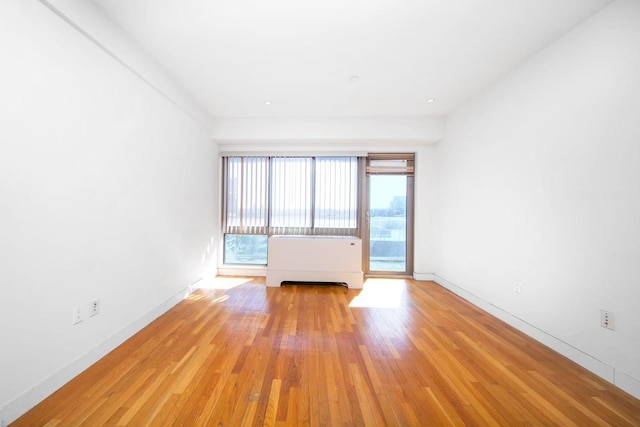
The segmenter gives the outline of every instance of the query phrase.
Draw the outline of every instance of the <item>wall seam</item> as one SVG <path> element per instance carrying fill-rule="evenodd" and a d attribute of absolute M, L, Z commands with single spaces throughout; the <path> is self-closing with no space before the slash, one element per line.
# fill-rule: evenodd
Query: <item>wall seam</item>
<path fill-rule="evenodd" d="M 206 130 L 210 131 L 210 126 L 197 117 L 175 100 L 158 86 L 149 80 L 110 49 L 93 36 L 63 12 L 52 4 L 47 0 L 37 0 L 44 6 L 73 28 L 88 40 L 140 80 L 146 85 L 172 104 L 181 111 L 192 119 Z"/>

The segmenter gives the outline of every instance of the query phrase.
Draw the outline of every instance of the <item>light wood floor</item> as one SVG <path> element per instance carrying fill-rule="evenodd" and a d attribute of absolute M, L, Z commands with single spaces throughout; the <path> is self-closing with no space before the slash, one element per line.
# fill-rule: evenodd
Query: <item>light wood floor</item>
<path fill-rule="evenodd" d="M 529 425 L 587 426 L 591 425 L 640 426 L 640 402 L 432 282 L 378 280 L 368 282 L 363 293 L 338 287 L 304 286 L 266 288 L 261 280 L 219 279 L 224 286 L 243 283 L 229 289 L 200 290 L 165 314 L 18 420 L 15 426 L 68 425 L 74 426 L 127 425 L 135 426 L 266 425 L 420 425 L 497 425 L 504 426 Z"/>

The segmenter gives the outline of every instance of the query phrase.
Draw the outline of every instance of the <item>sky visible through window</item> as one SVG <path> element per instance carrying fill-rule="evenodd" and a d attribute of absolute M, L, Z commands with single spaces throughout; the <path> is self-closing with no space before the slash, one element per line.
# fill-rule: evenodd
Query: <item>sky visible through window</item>
<path fill-rule="evenodd" d="M 375 190 L 370 192 L 370 209 L 382 209 L 389 208 L 394 197 L 406 197 L 406 176 L 371 176 L 371 186 Z"/>

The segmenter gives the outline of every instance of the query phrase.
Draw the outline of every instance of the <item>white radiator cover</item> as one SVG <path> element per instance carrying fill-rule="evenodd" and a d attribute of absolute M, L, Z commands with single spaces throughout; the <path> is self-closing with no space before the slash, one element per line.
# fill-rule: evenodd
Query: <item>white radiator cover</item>
<path fill-rule="evenodd" d="M 353 237 L 312 236 L 271 236 L 268 241 L 268 264 L 266 274 L 266 286 L 277 287 L 284 281 L 325 282 L 345 282 L 349 288 L 362 289 L 363 282 L 362 261 L 362 239 Z"/>

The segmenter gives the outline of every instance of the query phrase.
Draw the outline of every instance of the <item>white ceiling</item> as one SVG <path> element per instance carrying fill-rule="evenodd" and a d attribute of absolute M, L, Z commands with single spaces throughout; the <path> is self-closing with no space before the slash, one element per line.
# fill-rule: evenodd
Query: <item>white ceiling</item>
<path fill-rule="evenodd" d="M 612 0 L 182 0 L 93 0 L 97 5 L 141 46 L 214 117 L 318 117 L 443 115 L 449 112 L 607 4 Z"/>

